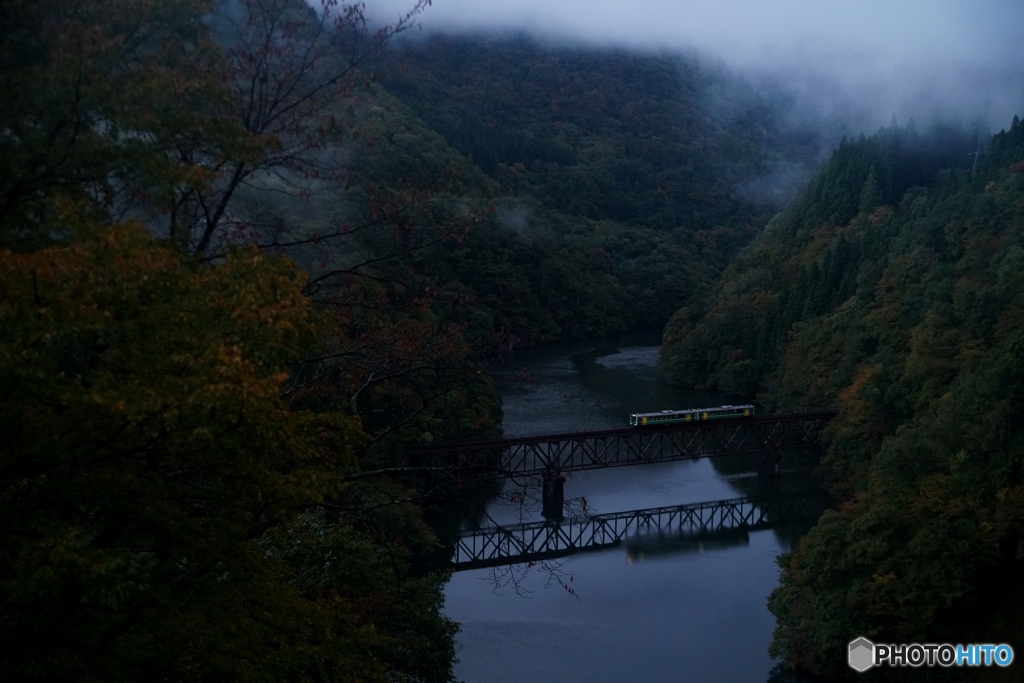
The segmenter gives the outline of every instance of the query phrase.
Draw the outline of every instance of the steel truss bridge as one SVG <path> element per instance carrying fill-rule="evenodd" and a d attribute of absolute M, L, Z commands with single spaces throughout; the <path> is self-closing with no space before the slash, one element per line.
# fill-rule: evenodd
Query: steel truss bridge
<path fill-rule="evenodd" d="M 838 414 L 834 409 L 811 412 L 703 422 L 681 423 L 661 426 L 506 438 L 499 440 L 445 444 L 406 451 L 406 465 L 441 470 L 456 479 L 513 477 L 518 476 L 550 476 L 555 473 L 691 459 L 741 453 L 776 453 L 780 450 L 820 446 L 824 425 Z"/>
<path fill-rule="evenodd" d="M 712 538 L 737 532 L 764 529 L 785 523 L 815 520 L 831 503 L 822 490 L 689 504 L 599 515 L 580 516 L 560 522 L 543 521 L 482 528 L 462 532 L 456 539 L 449 567 L 457 571 L 555 559 L 581 551 L 615 547 L 627 538 L 657 534 L 672 534 L 677 537 Z"/>

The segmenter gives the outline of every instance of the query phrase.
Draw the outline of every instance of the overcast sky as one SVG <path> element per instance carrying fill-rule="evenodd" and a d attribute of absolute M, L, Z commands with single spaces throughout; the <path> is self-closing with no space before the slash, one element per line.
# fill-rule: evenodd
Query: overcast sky
<path fill-rule="evenodd" d="M 420 20 L 425 31 L 462 32 L 525 31 L 542 39 L 660 50 L 695 50 L 719 59 L 739 73 L 766 72 L 783 78 L 825 106 L 838 90 L 857 100 L 886 123 L 891 115 L 925 117 L 934 113 L 973 114 L 987 105 L 993 128 L 1003 128 L 1024 106 L 1024 0 L 434 0 Z M 410 0 L 367 0 L 368 9 L 393 16 L 410 5 Z"/>

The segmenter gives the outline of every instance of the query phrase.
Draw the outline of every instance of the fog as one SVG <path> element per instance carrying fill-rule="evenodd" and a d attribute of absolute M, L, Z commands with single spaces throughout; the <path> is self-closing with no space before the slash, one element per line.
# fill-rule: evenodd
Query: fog
<path fill-rule="evenodd" d="M 820 113 L 846 112 L 863 120 L 867 126 L 888 124 L 894 114 L 901 122 L 914 115 L 919 122 L 934 116 L 985 117 L 994 130 L 1006 126 L 1014 113 L 1024 113 L 1024 3 L 1019 0 L 435 0 L 420 17 L 424 32 L 469 33 L 524 32 L 548 44 L 611 46 L 653 51 L 695 52 L 752 80 L 767 78 L 784 83 Z M 367 9 L 385 21 L 411 6 L 411 0 L 371 0 Z"/>

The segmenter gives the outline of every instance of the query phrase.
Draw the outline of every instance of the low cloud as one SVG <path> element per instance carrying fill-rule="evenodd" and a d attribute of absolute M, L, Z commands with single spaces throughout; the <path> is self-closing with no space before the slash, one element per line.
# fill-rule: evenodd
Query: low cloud
<path fill-rule="evenodd" d="M 1024 110 L 1024 51 L 1020 50 L 1024 18 L 1024 3 L 1014 0 L 630 0 L 435 0 L 422 16 L 423 29 L 430 32 L 464 33 L 525 32 L 547 43 L 622 47 L 654 51 L 695 51 L 749 77 L 782 81 L 825 114 L 856 107 L 860 115 L 880 126 L 894 114 L 902 121 L 913 115 L 920 121 L 934 115 L 970 117 L 986 115 L 994 128 L 1005 126 L 1013 114 Z M 384 22 L 408 8 L 411 0 L 377 0 L 368 8 Z"/>

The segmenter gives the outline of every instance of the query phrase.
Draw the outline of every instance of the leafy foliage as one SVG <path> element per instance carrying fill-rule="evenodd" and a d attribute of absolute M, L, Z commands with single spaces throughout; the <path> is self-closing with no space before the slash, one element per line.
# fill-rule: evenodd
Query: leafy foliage
<path fill-rule="evenodd" d="M 0 539 L 1 666 L 11 679 L 75 679 L 443 681 L 452 679 L 455 625 L 440 614 L 443 576 L 427 574 L 421 560 L 437 543 L 412 502 L 423 494 L 386 476 L 401 453 L 381 435 L 416 428 L 433 431 L 485 429 L 496 416 L 493 394 L 454 333 L 406 300 L 389 304 L 372 273 L 337 267 L 329 306 L 311 300 L 308 277 L 282 256 L 235 244 L 249 240 L 222 228 L 243 179 L 278 168 L 315 148 L 316 110 L 325 80 L 297 80 L 306 90 L 280 105 L 303 115 L 283 128 L 249 126 L 230 105 L 244 68 L 212 40 L 206 4 L 166 0 L 156 3 L 7 4 L 0 25 L 5 97 L 0 109 L 0 144 L 9 163 L 0 170 L 0 504 L 5 523 Z M 276 40 L 309 47 L 308 58 L 335 44 L 317 15 L 298 3 L 250 3 L 272 33 L 242 32 L 229 53 L 275 57 Z M 290 64 L 256 62 L 252 76 L 284 77 Z M 436 404 L 456 385 L 451 401 L 474 403 L 454 415 Z M 387 402 L 400 416 L 364 420 Z M 343 13 L 348 28 L 362 19 L 357 6 Z M 196 259 L 212 245 L 219 257 Z"/>
<path fill-rule="evenodd" d="M 424 617 L 437 612 L 437 586 L 406 584 L 402 595 L 429 603 L 405 605 L 387 586 L 402 585 L 401 564 L 381 563 L 366 530 L 343 523 L 326 524 L 302 510 L 308 502 L 340 495 L 343 473 L 356 467 L 356 449 L 366 438 L 355 418 L 329 413 L 294 412 L 280 399 L 290 364 L 314 343 L 317 321 L 293 269 L 283 261 L 241 251 L 215 267 L 192 266 L 135 228 L 107 228 L 93 240 L 21 255 L 3 252 L 2 361 L 2 459 L 4 532 L 2 589 L 6 670 L 26 676 L 70 675 L 87 679 L 119 678 L 156 670 L 173 679 L 224 675 L 254 681 L 317 673 L 331 680 L 387 680 L 387 671 L 408 670 L 441 677 L 450 664 L 433 640 L 451 633 L 451 626 Z M 406 637 L 423 639 L 422 646 L 411 646 Z M 408 553 L 400 543 L 390 553 Z"/>
<path fill-rule="evenodd" d="M 119 215 L 145 198 L 163 207 L 169 206 L 174 186 L 201 185 L 208 181 L 201 169 L 167 152 L 176 148 L 216 148 L 227 154 L 244 155 L 237 126 L 224 116 L 228 101 L 217 77 L 217 50 L 209 39 L 201 17 L 211 6 L 202 0 L 82 2 L 72 4 L 47 1 L 4 3 L 5 20 L 0 25 L 0 86 L 5 94 L 0 109 L 3 131 L 0 142 L 5 167 L 0 187 L 0 242 L 11 245 L 38 246 L 52 236 L 42 230 L 53 199 L 58 196 L 96 206 L 111 215 Z"/>

